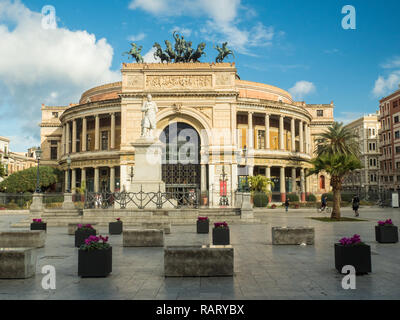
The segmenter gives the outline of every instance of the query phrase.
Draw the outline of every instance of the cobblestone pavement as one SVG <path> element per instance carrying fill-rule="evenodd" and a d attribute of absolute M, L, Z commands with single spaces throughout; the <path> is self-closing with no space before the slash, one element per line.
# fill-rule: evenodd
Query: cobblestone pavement
<path fill-rule="evenodd" d="M 320 216 L 314 209 L 292 210 L 287 213 L 280 209 L 260 211 L 256 210 L 256 216 L 263 222 L 256 224 L 239 224 L 231 225 L 231 243 L 234 247 L 235 263 L 233 277 L 192 278 L 164 278 L 163 273 L 163 248 L 122 248 L 122 236 L 112 236 L 110 241 L 113 247 L 113 272 L 108 278 L 81 278 L 77 276 L 77 251 L 74 247 L 74 237 L 67 235 L 67 228 L 49 228 L 45 248 L 39 249 L 36 276 L 25 280 L 0 280 L 0 299 L 133 299 L 165 299 L 169 300 L 184 299 L 209 300 L 218 299 L 400 299 L 400 244 L 379 244 L 375 242 L 374 227 L 379 219 L 390 218 L 400 227 L 400 209 L 365 208 L 360 210 L 360 217 L 369 220 L 364 222 L 341 222 L 329 223 L 312 220 L 307 217 Z M 356 233 L 360 234 L 364 242 L 371 245 L 372 257 L 372 274 L 357 277 L 357 290 L 344 290 L 341 286 L 342 277 L 334 267 L 334 243 L 344 236 L 351 236 Z M 271 226 L 315 226 L 316 241 L 314 246 L 273 246 L 271 239 Z M 211 235 L 197 235 L 194 226 L 173 226 L 171 234 L 165 236 L 166 245 L 197 244 L 210 244 Z M 42 277 L 41 270 L 44 265 L 53 265 L 56 269 L 56 290 L 48 291 L 42 289 L 41 285 Z M 11 224 L 27 217 L 25 216 L 0 215 L 0 230 L 7 230 Z M 346 207 L 343 211 L 343 216 L 352 216 L 352 211 Z M 107 233 L 106 228 L 100 228 L 101 235 Z"/>

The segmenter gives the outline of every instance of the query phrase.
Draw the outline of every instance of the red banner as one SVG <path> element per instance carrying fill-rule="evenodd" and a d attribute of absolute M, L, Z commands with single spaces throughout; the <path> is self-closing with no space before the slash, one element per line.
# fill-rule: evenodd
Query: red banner
<path fill-rule="evenodd" d="M 227 181 L 220 181 L 220 196 L 227 196 Z"/>

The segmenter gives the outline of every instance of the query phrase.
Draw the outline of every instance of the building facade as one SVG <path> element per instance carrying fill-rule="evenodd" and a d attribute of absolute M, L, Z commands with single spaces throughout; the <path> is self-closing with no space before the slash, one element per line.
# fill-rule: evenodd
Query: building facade
<path fill-rule="evenodd" d="M 392 191 L 400 189 L 400 89 L 390 95 L 380 100 L 380 119 L 381 129 L 379 133 L 380 147 L 381 154 L 380 161 L 380 170 L 381 186 L 382 190 L 390 190 Z"/>
<path fill-rule="evenodd" d="M 27 169 L 36 165 L 35 153 L 29 150 L 27 153 L 13 152 L 10 151 L 10 139 L 0 136 L 0 163 L 4 166 L 5 170 L 5 177 L 3 178 L 0 177 L 0 182 L 5 178 L 14 173 L 20 171 Z"/>
<path fill-rule="evenodd" d="M 360 160 L 364 168 L 355 171 L 347 176 L 344 181 L 343 186 L 344 190 L 346 190 L 364 194 L 373 193 L 379 193 L 379 185 L 380 173 L 379 175 L 380 161 L 379 134 L 380 126 L 379 113 L 371 114 L 361 117 L 345 126 L 348 128 L 358 136 L 358 141 L 360 148 Z"/>
<path fill-rule="evenodd" d="M 66 182 L 71 177 L 72 191 L 84 182 L 88 190 L 97 192 L 102 190 L 119 191 L 127 188 L 135 173 L 135 153 L 132 143 L 141 136 L 142 106 L 149 93 L 158 106 L 157 121 L 157 136 L 164 145 L 162 175 L 167 188 L 198 188 L 211 205 L 218 205 L 222 190 L 226 190 L 230 206 L 235 202 L 234 198 L 242 177 L 259 174 L 269 177 L 274 181 L 273 198 L 282 201 L 287 193 L 297 192 L 304 201 L 306 193 L 318 194 L 329 191 L 329 177 L 324 175 L 307 177 L 307 172 L 310 168 L 309 160 L 313 157 L 316 137 L 333 122 L 333 104 L 308 105 L 304 102 L 295 102 L 289 92 L 270 85 L 240 80 L 234 64 L 226 63 L 211 64 L 205 63 L 140 64 L 123 64 L 121 82 L 108 84 L 91 89 L 83 93 L 79 103 L 63 107 L 42 106 L 41 141 L 43 163 L 56 166 L 65 171 Z M 68 155 L 72 161 L 69 169 L 66 161 Z"/>

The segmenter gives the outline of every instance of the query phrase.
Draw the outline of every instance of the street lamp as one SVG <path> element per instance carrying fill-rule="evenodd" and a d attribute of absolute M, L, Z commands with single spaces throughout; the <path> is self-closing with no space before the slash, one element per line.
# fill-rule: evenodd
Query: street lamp
<path fill-rule="evenodd" d="M 68 179 L 67 184 L 67 188 L 66 192 L 69 193 L 71 193 L 70 188 L 70 172 L 71 160 L 70 155 L 68 155 L 66 161 L 67 161 L 68 169 L 68 173 L 67 177 Z"/>
<path fill-rule="evenodd" d="M 229 204 L 228 198 L 227 195 L 227 178 L 226 180 L 227 175 L 225 172 L 225 166 L 223 166 L 222 171 L 222 175 L 221 173 L 220 180 L 221 186 L 220 190 L 222 194 L 220 196 L 220 206 L 228 206 Z"/>
<path fill-rule="evenodd" d="M 38 162 L 37 167 L 37 175 L 36 188 L 35 193 L 39 193 L 41 192 L 40 185 L 40 172 L 39 170 L 40 162 L 42 151 L 40 147 L 37 148 L 39 149 L 35 150 L 35 152 L 36 158 Z"/>

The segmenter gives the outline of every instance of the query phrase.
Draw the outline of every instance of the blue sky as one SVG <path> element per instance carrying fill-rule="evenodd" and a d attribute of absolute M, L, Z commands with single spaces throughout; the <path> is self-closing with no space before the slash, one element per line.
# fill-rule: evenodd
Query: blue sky
<path fill-rule="evenodd" d="M 30 146 L 39 144 L 40 104 L 63 105 L 77 101 L 82 92 L 95 85 L 118 80 L 121 63 L 129 60 L 121 54 L 130 48 L 130 40 L 135 39 L 138 44 L 143 46 L 143 54 L 149 53 L 154 42 L 162 43 L 166 39 L 172 40 L 172 30 L 179 30 L 196 45 L 203 41 L 207 43 L 205 62 L 214 61 L 216 53 L 212 46 L 227 41 L 235 52 L 235 61 L 241 79 L 266 83 L 290 90 L 296 99 L 310 103 L 335 103 L 335 119 L 347 122 L 367 113 L 375 113 L 380 98 L 397 89 L 400 82 L 400 39 L 399 24 L 400 0 L 352 0 L 300 1 L 286 0 L 264 1 L 242 0 L 121 0 L 96 1 L 34 0 L 26 1 L 0 0 L 0 111 L 0 135 L 11 137 L 13 151 L 23 151 Z M 44 5 L 52 5 L 56 10 L 57 30 L 42 30 L 40 13 Z M 344 5 L 353 5 L 356 10 L 356 30 L 344 30 L 341 23 L 344 16 L 341 12 Z"/>

